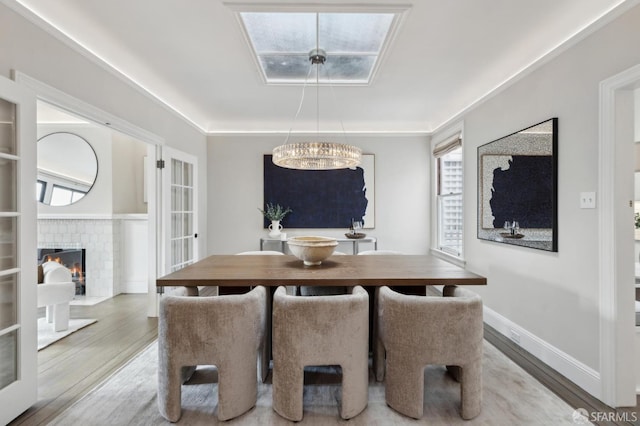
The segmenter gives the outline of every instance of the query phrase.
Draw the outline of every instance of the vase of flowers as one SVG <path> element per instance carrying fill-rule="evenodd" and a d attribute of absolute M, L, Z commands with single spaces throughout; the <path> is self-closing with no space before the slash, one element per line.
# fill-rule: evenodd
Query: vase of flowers
<path fill-rule="evenodd" d="M 269 231 L 269 237 L 274 238 L 279 238 L 283 227 L 280 222 L 286 215 L 293 211 L 288 207 L 284 208 L 278 204 L 267 203 L 265 210 L 259 209 L 266 218 L 272 222 L 268 227 Z"/>

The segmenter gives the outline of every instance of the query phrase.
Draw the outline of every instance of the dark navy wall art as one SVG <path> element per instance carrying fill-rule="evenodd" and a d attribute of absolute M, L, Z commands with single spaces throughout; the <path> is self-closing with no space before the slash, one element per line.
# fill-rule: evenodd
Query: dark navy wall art
<path fill-rule="evenodd" d="M 279 167 L 273 164 L 271 155 L 264 155 L 264 203 L 272 203 L 291 208 L 292 212 L 283 219 L 282 224 L 285 228 L 349 228 L 352 220 L 362 220 L 366 229 L 375 227 L 374 154 L 363 154 L 361 165 L 354 169 L 328 170 L 296 170 Z M 265 228 L 270 224 L 265 218 Z"/>
<path fill-rule="evenodd" d="M 557 230 L 557 140 L 558 119 L 554 118 L 478 147 L 478 174 L 479 182 L 478 205 L 478 238 L 510 244 L 551 251 L 558 251 Z"/>

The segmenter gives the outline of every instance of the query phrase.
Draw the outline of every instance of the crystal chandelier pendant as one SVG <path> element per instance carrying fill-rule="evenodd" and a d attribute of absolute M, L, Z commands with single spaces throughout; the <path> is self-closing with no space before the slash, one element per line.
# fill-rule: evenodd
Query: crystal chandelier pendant
<path fill-rule="evenodd" d="M 287 143 L 291 132 L 291 128 L 284 144 L 273 149 L 272 155 L 272 160 L 275 165 L 286 168 L 304 170 L 327 170 L 353 168 L 357 167 L 361 162 L 362 150 L 358 147 L 346 144 L 327 141 L 318 141 L 295 143 Z M 314 49 L 309 54 L 309 59 L 312 65 L 318 67 L 326 62 L 326 53 L 321 49 Z M 300 112 L 304 98 L 304 86 L 303 88 L 302 97 L 298 111 L 294 118 L 294 122 Z"/>
<path fill-rule="evenodd" d="M 360 148 L 345 144 L 326 142 L 307 142 L 305 143 L 297 143 L 287 144 L 276 147 L 273 151 L 273 163 L 281 167 L 294 169 L 313 170 L 326 170 L 350 168 L 355 168 L 360 164 L 362 152 Z"/>

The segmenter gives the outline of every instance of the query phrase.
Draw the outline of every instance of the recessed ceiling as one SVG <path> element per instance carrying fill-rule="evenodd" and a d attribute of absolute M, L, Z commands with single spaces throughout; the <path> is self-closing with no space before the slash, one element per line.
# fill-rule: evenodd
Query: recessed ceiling
<path fill-rule="evenodd" d="M 351 12 L 347 13 L 287 12 L 240 12 L 239 17 L 247 34 L 253 54 L 266 83 L 271 84 L 302 84 L 308 82 L 338 84 L 369 84 L 386 45 L 394 23 L 400 21 L 396 13 L 377 13 Z M 320 50 L 326 55 L 326 61 L 321 68 L 323 72 L 313 75 L 310 60 L 310 53 Z"/>
<path fill-rule="evenodd" d="M 384 58 L 378 65 L 370 85 L 334 87 L 333 94 L 319 89 L 318 96 L 333 96 L 340 107 L 320 112 L 325 131 L 340 131 L 340 120 L 347 132 L 427 133 L 441 126 L 469 106 L 493 91 L 623 3 L 632 4 L 634 0 L 457 0 L 351 0 L 347 6 L 336 0 L 321 4 L 311 1 L 287 2 L 277 6 L 287 13 L 300 6 L 321 13 L 333 12 L 339 7 L 409 7 L 396 34 L 384 52 Z M 180 114 L 202 131 L 217 134 L 253 132 L 288 132 L 300 98 L 300 86 L 267 85 L 246 42 L 246 36 L 236 18 L 239 7 L 251 12 L 273 11 L 274 2 L 267 0 L 254 2 L 252 11 L 244 8 L 247 4 L 234 1 L 208 0 L 171 1 L 137 0 L 88 1 L 84 0 L 19 0 L 3 3 L 28 16 L 48 31 L 64 33 L 77 48 L 100 58 L 95 60 L 105 63 Z M 300 114 L 293 132 L 316 131 L 316 113 L 312 110 Z M 334 105 L 321 99 L 320 105 Z"/>

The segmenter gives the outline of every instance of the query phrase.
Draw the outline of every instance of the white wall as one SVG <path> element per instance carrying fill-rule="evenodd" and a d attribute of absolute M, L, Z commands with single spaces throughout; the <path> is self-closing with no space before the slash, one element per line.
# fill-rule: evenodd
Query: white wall
<path fill-rule="evenodd" d="M 3 4 L 0 4 L 0 27 L 2 31 L 0 42 L 0 75 L 10 78 L 12 70 L 17 70 L 80 100 L 125 120 L 164 139 L 165 144 L 201 158 L 206 158 L 206 138 L 203 133 L 158 102 L 115 75 L 36 26 Z M 200 164 L 198 177 L 200 204 L 198 231 L 200 235 L 207 236 L 206 196 L 206 181 L 207 171 L 206 164 Z M 206 253 L 206 238 L 199 238 L 199 253 Z"/>
<path fill-rule="evenodd" d="M 635 142 L 640 142 L 640 89 L 636 89 L 634 92 L 634 138 Z M 638 163 L 638 151 L 636 151 L 636 163 Z M 638 170 L 638 168 L 635 169 Z"/>
<path fill-rule="evenodd" d="M 147 152 L 147 144 L 136 140 L 130 137 L 117 132 L 113 132 L 112 140 L 113 166 L 112 180 L 113 192 L 113 213 L 118 214 L 126 214 L 147 213 L 147 205 L 144 201 L 144 187 L 145 183 L 144 174 L 144 163 Z"/>
<path fill-rule="evenodd" d="M 208 242 L 209 254 L 231 253 L 259 249 L 259 238 L 267 235 L 268 231 L 263 228 L 263 218 L 258 209 L 263 207 L 263 154 L 270 154 L 274 147 L 284 142 L 285 136 L 264 135 L 208 137 L 208 215 L 210 227 Z M 365 229 L 365 233 L 378 238 L 378 248 L 398 250 L 408 253 L 424 253 L 428 252 L 430 214 L 429 209 L 429 140 L 425 137 L 385 137 L 381 136 L 363 137 L 348 136 L 348 142 L 362 148 L 364 153 L 375 154 L 375 204 L 376 229 Z M 285 229 L 288 235 L 312 234 L 342 236 L 347 229 Z"/>
<path fill-rule="evenodd" d="M 465 177 L 465 230 L 476 230 L 477 211 L 477 147 L 493 140 L 552 117 L 559 117 L 558 227 L 559 231 L 559 252 L 552 253 L 479 240 L 473 231 L 465 233 L 465 254 L 468 268 L 485 276 L 489 279 L 486 288 L 478 288 L 487 307 L 589 369 L 599 370 L 598 235 L 598 210 L 579 209 L 579 192 L 596 191 L 598 184 L 598 140 L 599 82 L 640 62 L 640 51 L 629 46 L 630 41 L 640 39 L 640 6 L 635 8 L 568 49 L 497 94 L 463 115 L 465 132 L 464 145 Z"/>
<path fill-rule="evenodd" d="M 120 250 L 120 291 L 124 293 L 147 293 L 148 289 L 148 245 L 147 241 L 149 229 L 148 228 L 148 220 L 144 216 L 139 219 L 128 217 L 123 218 L 120 222 L 120 234 L 119 238 Z"/>

